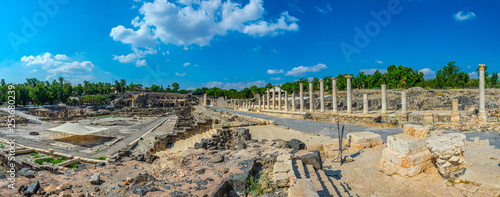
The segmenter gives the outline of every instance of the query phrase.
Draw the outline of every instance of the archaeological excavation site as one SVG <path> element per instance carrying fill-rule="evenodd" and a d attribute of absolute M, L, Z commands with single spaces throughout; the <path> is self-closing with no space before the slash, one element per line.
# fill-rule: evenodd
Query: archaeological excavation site
<path fill-rule="evenodd" d="M 289 197 L 370 196 L 500 196 L 500 89 L 484 87 L 484 65 L 480 65 L 479 87 L 467 89 L 388 88 L 384 83 L 380 89 L 352 89 L 351 83 L 352 76 L 346 74 L 346 90 L 338 92 L 336 77 L 328 84 L 320 78 L 318 88 L 313 88 L 313 83 L 299 84 L 299 91 L 288 92 L 277 86 L 266 89 L 264 94 L 255 94 L 252 98 L 240 99 L 202 94 L 188 94 L 144 91 L 126 91 L 105 102 L 93 104 L 70 105 L 64 104 L 16 106 L 15 135 L 8 134 L 11 108 L 1 107 L 0 156 L 0 196 L 59 196 L 64 197 L 133 196 L 220 197 L 271 196 Z M 14 179 L 16 188 L 9 189 Z M 309 85 L 308 91 L 304 91 L 304 85 Z"/>

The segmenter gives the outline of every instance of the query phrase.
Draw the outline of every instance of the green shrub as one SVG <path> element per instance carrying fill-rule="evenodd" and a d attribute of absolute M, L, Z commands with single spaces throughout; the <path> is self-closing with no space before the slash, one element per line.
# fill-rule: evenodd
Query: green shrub
<path fill-rule="evenodd" d="M 96 159 L 102 160 L 106 160 L 108 158 L 104 157 L 99 157 Z"/>
<path fill-rule="evenodd" d="M 274 187 L 270 186 L 270 179 L 267 175 L 263 177 L 261 172 L 260 171 L 258 177 L 254 178 L 252 175 L 247 181 L 247 187 L 246 189 L 248 194 L 252 194 L 261 195 L 265 192 L 270 189 L 272 190 L 273 188 Z"/>

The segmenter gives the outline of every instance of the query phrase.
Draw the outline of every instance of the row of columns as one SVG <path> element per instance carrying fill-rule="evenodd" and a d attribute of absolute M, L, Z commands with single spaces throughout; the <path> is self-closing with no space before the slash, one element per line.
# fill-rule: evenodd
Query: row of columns
<path fill-rule="evenodd" d="M 258 94 L 258 100 L 259 108 L 264 109 L 273 109 L 282 110 L 282 91 L 279 86 L 272 89 L 272 98 L 271 100 L 270 89 L 266 89 L 266 95 L 261 97 Z M 485 103 L 485 64 L 479 64 L 479 119 L 485 121 L 486 121 Z M 352 114 L 352 76 L 350 75 L 345 76 L 347 84 L 346 92 L 347 100 L 347 113 Z M 337 94 L 337 78 L 332 78 L 332 113 L 338 113 Z M 382 96 L 381 111 L 382 115 L 387 113 L 387 88 L 386 84 L 381 84 L 381 90 Z M 324 87 L 324 80 L 320 78 L 320 112 L 325 112 Z M 305 109 L 304 104 L 304 98 L 303 83 L 299 83 L 299 108 L 302 113 Z M 314 112 L 314 103 L 313 84 L 312 80 L 309 84 L 309 99 L 310 103 L 309 111 Z M 406 91 L 401 91 L 401 113 L 407 113 L 407 100 Z M 368 94 L 363 94 L 363 114 L 368 114 Z M 452 114 L 458 115 L 458 100 L 453 100 Z M 295 92 L 293 92 L 292 95 L 291 111 L 295 111 L 296 107 Z M 287 91 L 284 91 L 285 104 L 284 111 L 288 111 L 288 100 L 289 96 Z M 206 95 L 204 95 L 203 103 L 205 106 L 207 100 Z M 278 101 L 276 103 L 276 96 L 278 97 Z M 278 90 L 278 95 L 275 94 Z M 249 105 L 243 104 L 249 106 Z"/>

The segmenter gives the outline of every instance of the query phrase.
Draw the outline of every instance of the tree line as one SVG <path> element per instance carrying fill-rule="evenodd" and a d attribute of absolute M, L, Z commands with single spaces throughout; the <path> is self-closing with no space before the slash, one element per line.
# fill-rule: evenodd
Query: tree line
<path fill-rule="evenodd" d="M 126 79 L 116 80 L 112 83 L 104 82 L 93 82 L 85 81 L 81 84 L 75 85 L 61 77 L 56 80 L 50 81 L 41 81 L 35 78 L 28 78 L 25 83 L 17 84 L 7 84 L 4 79 L 0 79 L 0 102 L 7 102 L 7 97 L 8 85 L 14 85 L 16 93 L 16 104 L 21 105 L 25 105 L 31 102 L 33 105 L 53 104 L 59 102 L 71 104 L 101 104 L 105 101 L 113 100 L 116 95 L 129 91 L 171 92 L 185 94 L 189 93 L 197 95 L 201 95 L 205 93 L 209 96 L 214 97 L 241 98 L 253 98 L 256 94 L 265 95 L 266 89 L 270 89 L 276 85 L 269 83 L 263 87 L 252 86 L 239 91 L 235 89 L 231 89 L 227 90 L 216 87 L 210 88 L 205 87 L 194 90 L 188 90 L 180 89 L 180 85 L 175 82 L 165 88 L 163 86 L 153 85 L 149 87 L 144 87 L 140 84 L 127 84 Z M 372 74 L 366 74 L 360 71 L 357 75 L 349 74 L 339 74 L 336 76 L 337 80 L 337 90 L 342 91 L 346 89 L 347 83 L 345 76 L 349 75 L 353 76 L 352 83 L 352 89 L 375 89 L 380 88 L 382 84 L 386 84 L 389 89 L 418 87 L 438 89 L 463 88 L 477 88 L 480 80 L 472 78 L 453 62 L 449 62 L 446 66 L 437 71 L 434 79 L 424 79 L 424 74 L 409 67 L 392 65 L 387 67 L 387 72 L 382 73 L 377 70 Z M 299 93 L 299 83 L 303 83 L 305 92 L 309 91 L 309 79 L 303 78 L 296 81 L 283 83 L 281 87 L 284 91 Z M 489 75 L 486 67 L 485 74 L 485 85 L 488 87 L 499 87 L 500 83 L 497 71 Z M 332 76 L 324 76 L 325 91 L 332 92 Z M 312 78 L 314 90 L 319 90 L 320 78 Z"/>

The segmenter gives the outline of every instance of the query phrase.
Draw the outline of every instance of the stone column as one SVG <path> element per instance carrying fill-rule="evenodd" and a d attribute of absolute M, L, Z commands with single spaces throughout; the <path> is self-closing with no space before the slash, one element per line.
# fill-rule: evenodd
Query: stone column
<path fill-rule="evenodd" d="M 454 122 L 459 122 L 460 120 L 460 118 L 458 110 L 458 99 L 453 99 L 452 102 L 452 106 L 451 121 Z"/>
<path fill-rule="evenodd" d="M 332 111 L 333 113 L 337 113 L 338 108 L 337 99 L 337 78 L 333 77 L 335 78 L 332 78 Z"/>
<path fill-rule="evenodd" d="M 281 93 L 281 89 L 278 85 L 278 111 L 282 110 L 281 104 L 282 96 L 281 98 L 282 91 Z"/>
<path fill-rule="evenodd" d="M 207 106 L 207 94 L 205 93 L 203 97 L 203 106 Z"/>
<path fill-rule="evenodd" d="M 382 84 L 381 86 L 382 96 L 382 114 L 386 114 L 387 112 L 387 101 L 386 88 L 386 84 Z"/>
<path fill-rule="evenodd" d="M 344 77 L 347 79 L 347 113 L 350 114 L 352 113 L 352 100 L 351 85 L 351 81 L 353 77 L 351 75 L 348 75 Z"/>
<path fill-rule="evenodd" d="M 295 111 L 296 104 L 295 97 L 295 92 L 292 92 L 292 107 L 291 111 Z"/>
<path fill-rule="evenodd" d="M 401 112 L 402 114 L 406 114 L 407 112 L 407 105 L 406 90 L 403 90 L 401 93 Z"/>
<path fill-rule="evenodd" d="M 270 93 L 268 88 L 266 94 L 267 92 L 267 108 L 269 111 L 270 107 Z"/>
<path fill-rule="evenodd" d="M 309 81 L 309 91 L 310 107 L 310 112 L 313 112 L 314 110 L 314 102 L 313 87 L 313 82 L 311 81 Z"/>
<path fill-rule="evenodd" d="M 324 95 L 324 80 L 322 79 L 319 80 L 320 84 L 320 107 L 321 105 L 320 111 L 323 112 L 325 111 Z"/>
<path fill-rule="evenodd" d="M 303 83 L 299 83 L 299 88 L 300 92 L 299 93 L 300 101 L 299 105 L 300 103 L 300 111 L 303 112 L 304 110 L 304 100 L 303 87 Z"/>
<path fill-rule="evenodd" d="M 368 98 L 367 94 L 363 94 L 363 114 L 368 114 Z"/>
<path fill-rule="evenodd" d="M 257 96 L 258 102 L 258 107 L 260 110 L 261 106 L 261 99 L 260 94 L 255 95 Z"/>
<path fill-rule="evenodd" d="M 285 91 L 285 96 L 284 97 L 285 101 L 284 106 L 284 111 L 288 111 L 288 93 L 289 92 Z"/>
<path fill-rule="evenodd" d="M 485 101 L 485 77 L 484 73 L 485 69 L 485 64 L 479 64 L 479 100 L 480 98 L 479 105 L 479 120 L 483 122 L 487 121 L 486 120 Z"/>
<path fill-rule="evenodd" d="M 276 109 L 276 87 L 273 87 L 272 96 L 272 106 L 275 111 Z"/>

